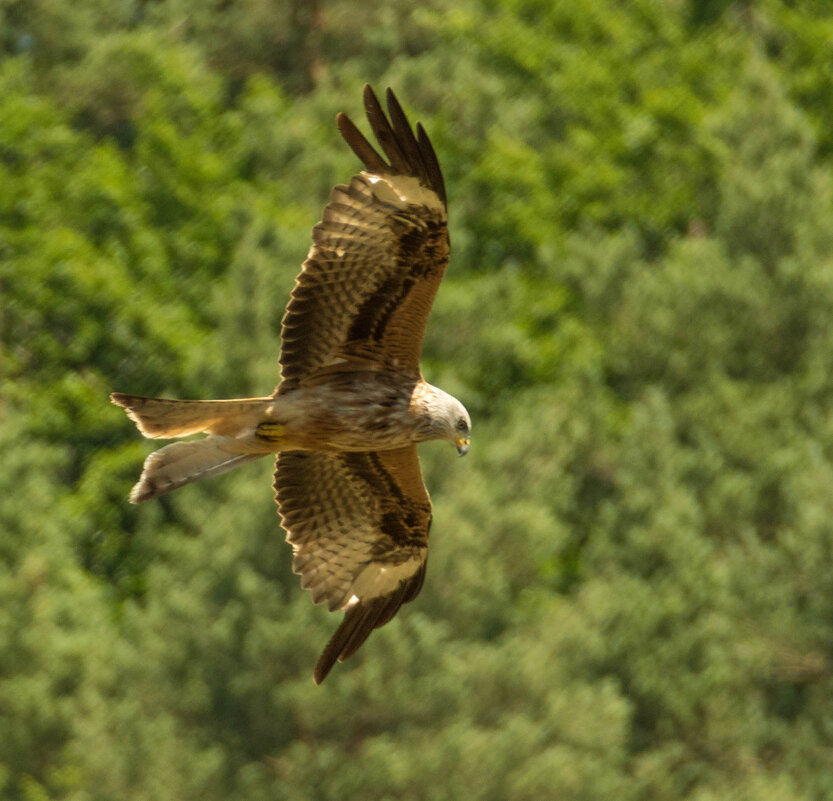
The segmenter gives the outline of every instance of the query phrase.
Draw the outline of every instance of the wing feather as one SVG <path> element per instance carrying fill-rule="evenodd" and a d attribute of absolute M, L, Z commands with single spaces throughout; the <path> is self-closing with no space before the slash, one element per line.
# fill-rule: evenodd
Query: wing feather
<path fill-rule="evenodd" d="M 278 455 L 275 482 L 276 496 L 287 538 L 293 548 L 293 571 L 300 574 L 302 588 L 311 590 L 315 603 L 327 603 L 330 610 L 344 609 L 345 617 L 320 657 L 313 676 L 320 683 L 336 661 L 347 659 L 363 644 L 373 629 L 390 621 L 402 605 L 416 598 L 424 579 L 432 507 L 421 477 L 415 445 L 390 451 L 334 454 L 291 450 Z"/>
<path fill-rule="evenodd" d="M 405 154 L 408 164 L 419 167 L 419 177 L 422 184 L 431 186 L 426 164 L 424 163 L 423 154 L 419 146 L 410 124 L 399 102 L 391 90 L 387 89 L 386 95 L 389 112 L 395 138 Z"/>
<path fill-rule="evenodd" d="M 388 171 L 389 166 L 352 121 L 345 113 L 339 112 L 336 117 L 337 125 L 342 136 L 347 143 L 369 171 L 380 173 Z"/>
<path fill-rule="evenodd" d="M 328 674 L 336 662 L 342 662 L 354 654 L 366 640 L 375 628 L 383 626 L 393 618 L 401 606 L 414 598 L 423 584 L 425 572 L 424 563 L 417 574 L 407 582 L 402 584 L 399 590 L 391 597 L 378 600 L 369 604 L 356 606 L 346 611 L 345 618 L 328 643 L 315 666 L 314 677 L 316 684 L 320 684 Z"/>
<path fill-rule="evenodd" d="M 298 277 L 283 319 L 281 358 L 281 388 L 284 392 L 323 371 L 357 360 L 375 362 L 382 368 L 417 377 L 425 324 L 435 295 L 446 268 L 449 250 L 444 182 L 436 156 L 421 124 L 415 134 L 393 93 L 387 90 L 389 120 L 372 90 L 366 86 L 365 103 L 369 123 L 388 161 L 383 158 L 345 114 L 337 116 L 339 131 L 367 169 L 346 184 L 335 186 L 320 221 L 312 230 L 313 245 Z"/>
<path fill-rule="evenodd" d="M 405 154 L 405 145 L 398 138 L 390 122 L 384 112 L 375 94 L 369 85 L 364 86 L 364 103 L 367 117 L 375 136 L 389 160 L 392 171 L 402 175 L 414 174 L 414 164 L 410 164 Z"/>
<path fill-rule="evenodd" d="M 416 127 L 417 131 L 417 141 L 427 172 L 429 184 L 438 195 L 446 207 L 447 205 L 447 196 L 443 177 L 436 154 L 424 128 L 421 123 L 417 123 Z"/>

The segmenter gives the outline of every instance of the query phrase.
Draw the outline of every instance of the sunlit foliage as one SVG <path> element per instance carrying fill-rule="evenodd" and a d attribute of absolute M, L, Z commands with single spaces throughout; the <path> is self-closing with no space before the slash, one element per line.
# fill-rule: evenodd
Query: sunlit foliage
<path fill-rule="evenodd" d="M 833 188 L 831 184 L 833 11 L 812 0 L 571 0 L 229 2 L 0 0 L 0 797 L 11 801 L 420 800 L 822 801 L 833 797 L 833 371 Z M 425 375 L 465 401 L 474 419 L 472 452 L 462 462 L 443 445 L 425 446 L 422 460 L 436 510 L 427 583 L 420 597 L 316 689 L 311 666 L 336 621 L 299 590 L 276 516 L 266 461 L 136 508 L 125 501 L 149 446 L 106 397 L 111 390 L 190 397 L 263 394 L 275 386 L 281 311 L 330 188 L 358 168 L 332 123 L 339 109 L 359 120 L 362 82 L 392 86 L 432 136 L 448 181 L 453 256 L 425 338 Z"/>

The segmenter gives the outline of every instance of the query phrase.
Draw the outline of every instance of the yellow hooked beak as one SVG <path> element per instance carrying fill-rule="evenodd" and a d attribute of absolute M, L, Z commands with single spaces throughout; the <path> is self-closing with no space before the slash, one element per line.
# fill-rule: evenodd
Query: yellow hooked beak
<path fill-rule="evenodd" d="M 456 447 L 460 456 L 464 455 L 468 452 L 470 444 L 470 439 L 467 437 L 458 436 L 456 439 Z"/>

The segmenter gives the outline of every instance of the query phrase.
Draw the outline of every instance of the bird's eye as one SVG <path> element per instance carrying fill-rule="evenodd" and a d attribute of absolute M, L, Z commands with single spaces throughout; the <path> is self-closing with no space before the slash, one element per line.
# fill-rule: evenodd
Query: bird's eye
<path fill-rule="evenodd" d="M 468 430 L 468 426 L 464 418 L 459 418 L 456 425 L 456 429 L 461 432 L 464 432 Z"/>

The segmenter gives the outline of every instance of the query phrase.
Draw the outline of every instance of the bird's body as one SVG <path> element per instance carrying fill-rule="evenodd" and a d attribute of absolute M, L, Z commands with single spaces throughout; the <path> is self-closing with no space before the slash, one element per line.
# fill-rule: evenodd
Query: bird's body
<path fill-rule="evenodd" d="M 415 137 L 393 94 L 388 90 L 389 121 L 368 86 L 364 97 L 369 121 L 389 161 L 383 160 L 344 114 L 337 118 L 343 136 L 368 169 L 332 191 L 323 219 L 313 230 L 313 245 L 295 284 L 282 325 L 281 382 L 270 397 L 217 401 L 180 401 L 114 393 L 111 400 L 124 408 L 146 437 L 170 439 L 205 433 L 204 439 L 172 443 L 149 455 L 130 499 L 135 502 L 155 498 L 193 481 L 215 476 L 267 454 L 278 454 L 274 490 L 293 555 L 293 568 L 315 600 L 345 611 L 345 618 L 319 660 L 314 676 L 320 683 L 333 665 L 354 653 L 373 629 L 389 621 L 402 604 L 416 597 L 424 578 L 431 505 L 420 474 L 416 443 L 434 439 L 450 440 L 462 454 L 468 449 L 470 420 L 461 402 L 423 380 L 418 364 L 424 326 L 448 259 L 445 190 L 436 157 L 420 125 Z"/>
<path fill-rule="evenodd" d="M 312 386 L 302 386 L 277 395 L 267 411 L 270 420 L 284 428 L 282 450 L 301 449 L 327 452 L 387 450 L 436 438 L 432 422 L 445 393 L 421 379 L 415 380 L 378 371 L 335 372 Z"/>
<path fill-rule="evenodd" d="M 159 399 L 115 393 L 110 396 L 113 402 L 124 407 L 145 436 L 166 439 L 183 437 L 195 433 L 209 434 L 206 439 L 167 446 L 149 455 L 142 477 L 131 494 L 131 500 L 136 502 L 158 497 L 192 481 L 207 477 L 195 472 L 189 460 L 184 466 L 179 456 L 201 446 L 207 457 L 212 443 L 220 447 L 219 453 L 251 457 L 227 465 L 231 469 L 244 461 L 287 450 L 305 450 L 326 453 L 357 452 L 390 450 L 442 437 L 443 419 L 436 411 L 452 397 L 421 379 L 414 380 L 380 371 L 357 370 L 332 372 L 317 380 L 268 397 L 219 401 L 202 401 Z"/>

